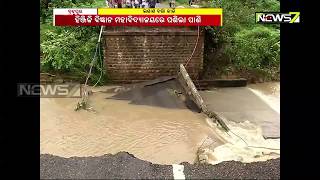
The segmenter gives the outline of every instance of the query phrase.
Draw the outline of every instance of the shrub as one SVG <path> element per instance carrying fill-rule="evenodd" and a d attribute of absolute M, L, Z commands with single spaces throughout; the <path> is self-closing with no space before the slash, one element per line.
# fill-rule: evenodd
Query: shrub
<path fill-rule="evenodd" d="M 41 51 L 40 55 L 41 63 L 41 71 L 56 73 L 69 74 L 77 77 L 81 80 L 85 79 L 92 59 L 95 53 L 96 45 L 99 34 L 100 27 L 56 27 L 52 26 L 52 18 L 53 8 L 79 7 L 85 8 L 102 7 L 106 4 L 104 0 L 40 0 L 41 5 L 40 10 L 41 15 L 40 24 L 41 31 L 40 34 L 40 45 Z M 103 72 L 103 77 L 101 83 L 102 83 L 107 79 L 106 76 L 105 71 L 102 67 L 103 55 L 101 50 L 98 54 L 97 58 L 93 67 L 93 73 L 91 77 L 91 82 L 95 82 L 100 75 L 100 72 Z"/>
<path fill-rule="evenodd" d="M 41 67 L 42 71 L 62 73 L 71 73 L 78 76 L 82 79 L 86 76 L 91 62 L 94 56 L 100 27 L 67 27 L 63 28 L 58 28 L 53 31 L 48 31 L 43 34 L 45 40 L 40 44 L 41 52 L 42 52 Z M 100 71 L 104 71 L 101 67 L 101 61 L 103 61 L 101 48 L 97 55 L 93 70 L 95 74 L 94 76 L 98 76 L 100 73 Z M 95 80 L 95 77 L 91 78 Z"/>
<path fill-rule="evenodd" d="M 269 74 L 278 70 L 280 65 L 280 31 L 276 29 L 268 27 L 261 26 L 257 26 L 251 29 L 244 29 L 236 33 L 233 40 L 230 45 L 226 50 L 226 51 L 234 65 L 239 69 L 247 71 L 254 70 L 259 70 Z"/>
<path fill-rule="evenodd" d="M 267 11 L 276 12 L 280 10 L 280 4 L 278 0 L 242 0 L 220 1 L 213 0 L 207 7 L 219 7 L 223 8 L 223 27 L 206 27 L 206 31 L 210 38 L 206 38 L 205 45 L 205 52 L 213 52 L 207 54 L 204 58 L 205 64 L 211 65 L 208 69 L 216 69 L 224 60 L 224 67 L 219 68 L 220 74 L 224 74 L 224 69 L 233 69 L 247 74 L 253 71 L 260 73 L 262 76 L 277 77 L 274 79 L 278 79 L 280 59 L 280 29 L 278 24 L 260 25 L 255 23 L 255 12 L 265 12 Z"/>

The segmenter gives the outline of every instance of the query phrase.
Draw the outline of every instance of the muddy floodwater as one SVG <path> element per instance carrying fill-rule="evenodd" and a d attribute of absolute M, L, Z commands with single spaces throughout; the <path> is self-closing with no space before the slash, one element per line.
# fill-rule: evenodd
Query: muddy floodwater
<path fill-rule="evenodd" d="M 201 143 L 212 131 L 207 124 L 203 115 L 186 109 L 171 109 L 149 106 L 128 104 L 128 101 L 121 100 L 105 99 L 113 95 L 112 93 L 96 92 L 90 96 L 90 104 L 95 112 L 90 112 L 83 110 L 75 112 L 74 109 L 79 99 L 69 98 L 41 98 L 41 129 L 40 133 L 41 153 L 47 153 L 66 157 L 77 156 L 81 157 L 86 156 L 98 156 L 110 153 L 116 153 L 120 151 L 126 151 L 133 154 L 138 158 L 161 164 L 169 164 L 182 162 L 184 161 L 193 162 L 196 157 L 196 152 Z"/>
<path fill-rule="evenodd" d="M 104 91 L 113 87 L 106 86 L 93 89 L 94 93 L 89 97 L 89 104 L 92 108 L 92 111 L 83 110 L 79 111 L 73 111 L 80 99 L 72 98 L 41 98 L 40 125 L 40 151 L 42 155 L 46 153 L 66 157 L 76 156 L 80 157 L 89 156 L 98 156 L 110 153 L 114 154 L 120 151 L 125 151 L 135 155 L 138 158 L 160 164 L 171 164 L 185 162 L 193 163 L 197 157 L 197 152 L 199 148 L 208 137 L 214 137 L 214 146 L 217 147 L 226 143 L 226 139 L 215 131 L 213 127 L 209 125 L 207 120 L 204 115 L 187 109 L 172 109 L 154 106 L 131 104 L 125 100 L 107 99 L 116 93 Z M 264 84 L 248 86 L 258 93 L 270 103 L 276 108 L 278 102 L 273 98 L 277 97 L 278 83 L 271 84 L 267 85 L 263 83 Z M 267 89 L 270 86 L 276 87 L 276 92 L 271 94 Z"/>

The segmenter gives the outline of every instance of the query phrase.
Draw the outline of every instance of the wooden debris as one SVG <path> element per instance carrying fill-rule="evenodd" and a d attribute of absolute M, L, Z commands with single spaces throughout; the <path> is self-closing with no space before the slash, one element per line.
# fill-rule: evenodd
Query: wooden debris
<path fill-rule="evenodd" d="M 88 109 L 87 104 L 88 106 L 88 97 L 92 92 L 93 91 L 88 91 L 87 87 L 83 87 L 82 92 L 82 98 L 80 102 L 78 102 L 75 108 L 75 111 L 77 111 L 81 109 L 85 109 L 86 110 Z"/>
<path fill-rule="evenodd" d="M 214 120 L 214 121 L 218 121 L 219 124 L 227 131 L 229 131 L 229 129 L 225 123 L 225 119 L 220 115 L 212 111 L 209 111 L 198 91 L 190 77 L 185 68 L 182 63 L 181 65 L 180 63 L 180 67 L 177 78 L 182 86 L 185 92 L 185 94 L 189 96 L 191 100 L 193 100 L 196 104 L 202 111 L 205 114 L 210 118 Z"/>

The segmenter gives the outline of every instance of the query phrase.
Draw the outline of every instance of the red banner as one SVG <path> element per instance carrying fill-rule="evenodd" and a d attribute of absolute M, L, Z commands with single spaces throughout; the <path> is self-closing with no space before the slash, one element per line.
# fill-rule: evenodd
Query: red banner
<path fill-rule="evenodd" d="M 54 17 L 54 25 L 57 26 L 221 26 L 222 24 L 221 19 L 222 21 L 221 15 L 86 15 L 82 14 L 64 15 L 59 15 L 55 14 Z"/>

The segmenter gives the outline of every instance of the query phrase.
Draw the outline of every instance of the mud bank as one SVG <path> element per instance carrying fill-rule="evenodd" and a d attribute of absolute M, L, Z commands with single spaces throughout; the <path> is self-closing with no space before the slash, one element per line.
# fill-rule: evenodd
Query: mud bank
<path fill-rule="evenodd" d="M 40 178 L 43 179 L 120 179 L 173 179 L 174 177 L 172 167 L 171 165 L 165 165 L 153 164 L 147 161 L 141 160 L 126 152 L 120 152 L 114 155 L 110 154 L 96 157 L 75 157 L 65 158 L 48 154 L 40 154 Z M 185 167 L 183 172 L 186 179 L 198 179 L 202 178 L 219 179 L 280 179 L 280 159 L 270 160 L 262 162 L 244 163 L 233 161 L 223 162 L 216 165 L 201 164 L 201 165 L 185 163 L 180 163 Z"/>

